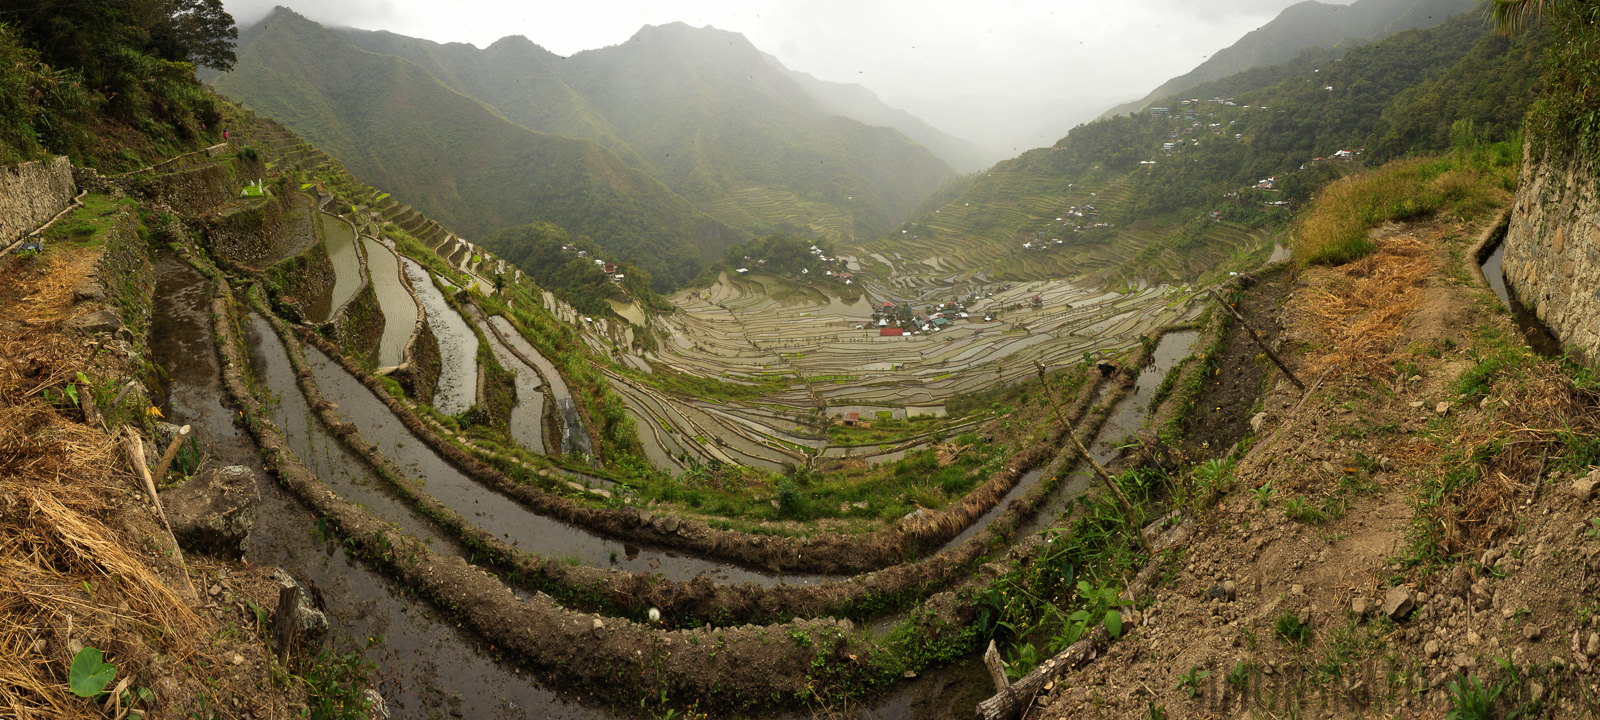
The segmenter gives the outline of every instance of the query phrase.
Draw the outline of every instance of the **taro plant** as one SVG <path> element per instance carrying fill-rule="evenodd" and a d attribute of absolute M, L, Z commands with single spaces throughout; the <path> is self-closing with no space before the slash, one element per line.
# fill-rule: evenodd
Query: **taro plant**
<path fill-rule="evenodd" d="M 85 698 L 92 698 L 104 694 L 106 685 L 114 679 L 117 671 L 115 664 L 105 662 L 102 652 L 97 648 L 85 647 L 75 655 L 69 670 L 69 688 L 75 695 Z"/>
<path fill-rule="evenodd" d="M 1191 700 L 1202 692 L 1202 682 L 1212 674 L 1207 670 L 1202 670 L 1196 665 L 1192 665 L 1187 674 L 1179 675 L 1179 679 L 1173 688 L 1183 690 Z"/>

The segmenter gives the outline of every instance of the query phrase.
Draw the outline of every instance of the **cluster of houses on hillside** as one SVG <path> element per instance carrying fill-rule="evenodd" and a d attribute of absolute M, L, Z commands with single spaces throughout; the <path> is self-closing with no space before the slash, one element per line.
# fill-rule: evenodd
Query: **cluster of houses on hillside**
<path fill-rule="evenodd" d="M 595 258 L 591 261 L 606 274 L 611 282 L 616 283 L 620 283 L 625 280 L 625 274 L 617 272 L 618 266 L 616 263 L 597 258 Z M 568 244 L 562 246 L 562 250 L 566 252 L 571 252 L 575 251 L 580 258 L 589 258 L 588 251 L 578 249 L 572 245 Z"/>
<path fill-rule="evenodd" d="M 937 305 L 926 306 L 922 312 L 918 312 L 908 303 L 881 302 L 872 315 L 871 326 L 876 328 L 880 336 L 918 335 L 938 332 L 948 328 L 957 321 L 976 321 L 968 311 L 968 305 L 983 297 L 993 296 L 992 291 L 985 295 L 975 292 L 966 296 Z M 983 315 L 981 322 L 993 322 L 996 316 L 992 311 Z M 860 325 L 857 329 L 868 329 L 869 325 Z"/>

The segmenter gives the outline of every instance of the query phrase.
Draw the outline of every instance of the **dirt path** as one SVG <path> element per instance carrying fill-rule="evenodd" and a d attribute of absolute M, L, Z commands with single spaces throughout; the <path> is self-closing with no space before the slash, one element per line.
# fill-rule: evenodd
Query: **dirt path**
<path fill-rule="evenodd" d="M 1580 717 L 1589 680 L 1583 668 L 1600 650 L 1594 598 L 1597 541 L 1584 534 L 1596 506 L 1569 489 L 1590 471 L 1579 452 L 1594 442 L 1561 438 L 1562 428 L 1592 428 L 1598 409 L 1595 395 L 1576 389 L 1555 363 L 1535 358 L 1522 347 L 1494 297 L 1468 280 L 1458 258 L 1480 228 L 1433 221 L 1374 230 L 1380 249 L 1372 258 L 1336 268 L 1311 268 L 1299 276 L 1280 313 L 1289 363 L 1307 382 L 1328 373 L 1297 415 L 1292 412 L 1303 396 L 1268 366 L 1252 370 L 1253 345 L 1242 351 L 1235 331 L 1221 366 L 1239 374 L 1205 391 L 1213 421 L 1197 423 L 1191 441 L 1228 444 L 1241 407 L 1253 404 L 1251 372 L 1266 373 L 1265 420 L 1256 441 L 1262 448 L 1239 465 L 1233 491 L 1196 508 L 1202 526 L 1188 546 L 1166 565 L 1168 574 L 1124 638 L 1036 702 L 1027 717 L 1120 718 L 1439 716 L 1455 702 L 1449 683 L 1470 676 L 1488 688 L 1500 687 L 1494 718 L 1520 707 L 1543 717 Z M 1267 281 L 1243 302 L 1247 317 L 1262 330 L 1279 291 Z M 1501 369 L 1472 393 L 1461 390 L 1489 366 Z M 1409 598 L 1412 611 L 1384 607 L 1389 596 Z"/>

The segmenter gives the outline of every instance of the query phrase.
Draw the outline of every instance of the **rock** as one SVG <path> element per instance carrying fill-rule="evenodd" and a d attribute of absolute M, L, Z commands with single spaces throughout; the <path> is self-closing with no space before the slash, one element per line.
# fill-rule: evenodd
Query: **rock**
<path fill-rule="evenodd" d="M 1600 633 L 1591 632 L 1584 650 L 1586 657 L 1593 658 L 1600 656 Z"/>
<path fill-rule="evenodd" d="M 1468 645 L 1475 646 L 1479 645 L 1481 642 L 1481 635 L 1475 630 L 1469 630 L 1466 637 Z"/>
<path fill-rule="evenodd" d="M 1226 594 L 1227 600 L 1232 601 L 1237 597 L 1237 586 L 1235 582 L 1230 580 L 1223 583 L 1223 587 Z"/>
<path fill-rule="evenodd" d="M 1351 611 L 1359 618 L 1363 618 L 1371 611 L 1369 600 L 1365 597 L 1358 597 L 1352 600 Z"/>
<path fill-rule="evenodd" d="M 1394 586 L 1387 592 L 1383 605 L 1383 613 L 1390 619 L 1397 622 L 1402 620 L 1410 613 L 1414 606 L 1414 601 L 1411 591 L 1404 586 Z"/>
<path fill-rule="evenodd" d="M 232 653 L 230 660 L 231 664 L 237 666 L 243 664 L 245 659 L 241 654 L 237 653 Z"/>
<path fill-rule="evenodd" d="M 1222 585 L 1214 585 L 1207 590 L 1207 597 L 1220 601 L 1225 601 L 1227 598 L 1227 593 Z"/>
<path fill-rule="evenodd" d="M 1531 681 L 1529 684 L 1530 699 L 1535 703 L 1540 703 L 1546 698 L 1546 689 L 1544 685 L 1537 681 Z"/>
<path fill-rule="evenodd" d="M 1412 408 L 1421 408 L 1425 404 L 1421 401 L 1413 401 L 1408 404 Z"/>
<path fill-rule="evenodd" d="M 1437 658 L 1441 652 L 1440 642 L 1436 640 L 1430 640 L 1425 643 L 1424 650 L 1427 658 L 1431 660 Z"/>
<path fill-rule="evenodd" d="M 591 633 L 598 638 L 603 636 L 605 628 L 603 621 L 599 618 L 595 618 L 592 622 Z"/>
<path fill-rule="evenodd" d="M 1524 627 L 1522 635 L 1527 642 L 1535 642 L 1539 641 L 1542 635 L 1542 630 L 1538 625 L 1530 623 Z"/>
<path fill-rule="evenodd" d="M 1259 412 L 1250 419 L 1250 425 L 1253 433 L 1259 434 L 1267 415 L 1265 412 Z"/>
<path fill-rule="evenodd" d="M 314 597 L 308 587 L 280 568 L 274 571 L 273 578 L 284 588 L 297 586 L 301 589 L 291 619 L 295 624 L 299 636 L 310 646 L 318 646 L 328 630 L 329 622 L 325 613 L 316 607 Z M 273 612 L 276 612 L 276 603 L 274 599 Z"/>
<path fill-rule="evenodd" d="M 372 688 L 366 688 L 363 692 L 363 697 L 368 701 L 369 707 L 369 716 L 375 720 L 386 720 L 391 717 L 386 705 L 386 702 L 382 695 Z"/>
<path fill-rule="evenodd" d="M 1581 502 L 1587 502 L 1593 498 L 1597 485 L 1600 485 L 1600 477 L 1596 477 L 1600 471 L 1591 472 L 1588 476 L 1574 480 L 1571 487 L 1573 495 Z"/>
<path fill-rule="evenodd" d="M 74 303 L 83 302 L 98 302 L 103 300 L 105 296 L 104 289 L 98 281 L 91 278 L 85 280 L 74 288 L 73 293 L 73 299 Z"/>
<path fill-rule="evenodd" d="M 1447 401 L 1441 401 L 1435 407 L 1436 413 L 1440 415 L 1446 415 L 1449 411 L 1451 407 L 1451 402 Z"/>
<path fill-rule="evenodd" d="M 126 331 L 124 324 L 114 311 L 103 308 L 72 319 L 64 325 L 67 330 L 88 334 L 106 333 L 111 334 L 118 334 Z"/>
<path fill-rule="evenodd" d="M 648 511 L 642 509 L 637 511 L 637 518 L 640 525 L 650 525 L 654 518 L 653 514 Z"/>
<path fill-rule="evenodd" d="M 256 523 L 260 499 L 253 472 L 245 466 L 227 466 L 204 471 L 175 488 L 159 493 L 174 534 L 183 545 L 205 553 L 237 558 L 244 554 Z"/>

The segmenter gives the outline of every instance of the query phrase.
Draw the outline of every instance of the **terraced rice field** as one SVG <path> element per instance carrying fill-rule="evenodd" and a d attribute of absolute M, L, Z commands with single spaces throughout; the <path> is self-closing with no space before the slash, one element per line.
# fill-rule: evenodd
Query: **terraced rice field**
<path fill-rule="evenodd" d="M 324 214 L 325 245 L 336 274 L 336 281 L 330 289 L 310 310 L 310 319 L 315 322 L 324 322 L 358 291 L 361 281 L 361 257 L 356 245 L 356 234 L 350 223 L 337 216 Z"/>
<path fill-rule="evenodd" d="M 808 227 L 821 237 L 837 239 L 853 239 L 853 220 L 834 207 L 806 201 L 781 188 L 758 186 L 735 191 L 701 207 L 705 212 L 732 226 L 750 228 L 792 226 Z"/>
<path fill-rule="evenodd" d="M 777 377 L 787 386 L 753 404 L 675 397 L 610 371 L 608 379 L 633 413 L 648 455 L 662 470 L 680 471 L 688 460 L 711 460 L 772 469 L 804 460 L 808 453 L 829 454 L 824 427 L 848 408 L 901 409 L 914 406 L 936 413 L 950 397 L 1032 377 L 1038 362 L 1052 368 L 1080 362 L 1086 352 L 1115 351 L 1134 346 L 1142 333 L 1189 318 L 1195 310 L 1194 294 L 1183 287 L 1156 285 L 1129 294 L 1107 293 L 1060 280 L 1027 283 L 979 300 L 967 309 L 973 320 L 995 310 L 1000 318 L 991 322 L 958 320 L 937 333 L 884 337 L 871 320 L 871 312 L 883 296 L 868 294 L 851 304 L 823 290 L 766 274 L 724 276 L 711 288 L 681 292 L 669 298 L 681 311 L 654 319 L 664 342 L 647 360 L 680 373 L 747 384 Z M 926 300 L 946 300 L 952 289 L 926 288 Z"/>

